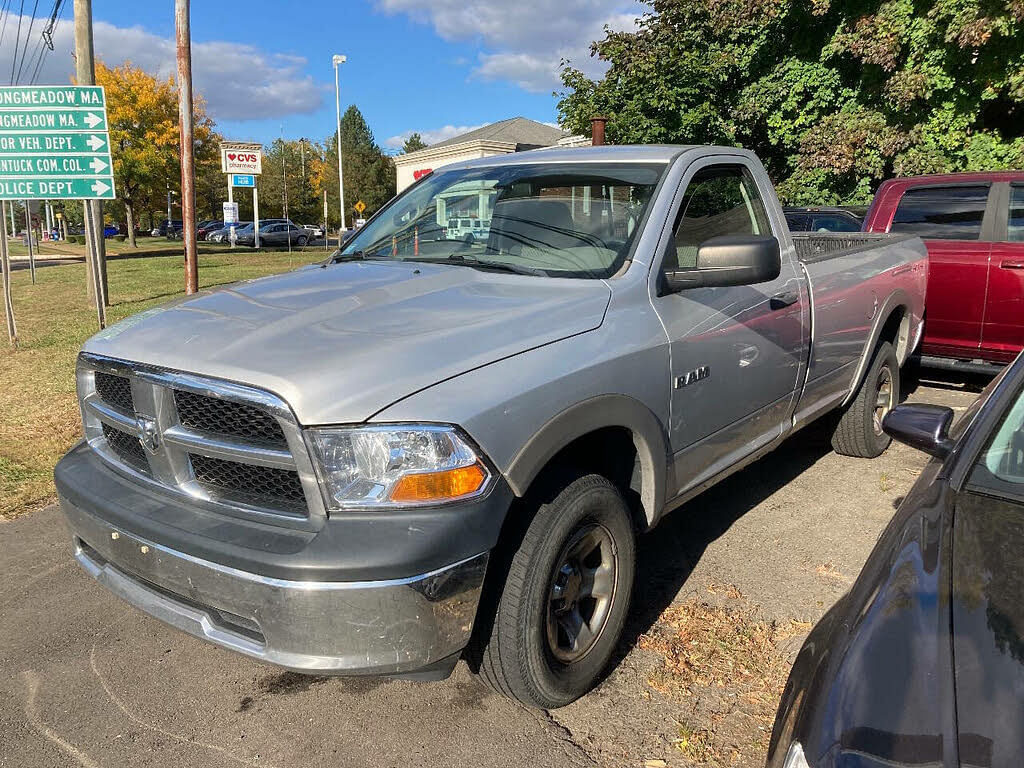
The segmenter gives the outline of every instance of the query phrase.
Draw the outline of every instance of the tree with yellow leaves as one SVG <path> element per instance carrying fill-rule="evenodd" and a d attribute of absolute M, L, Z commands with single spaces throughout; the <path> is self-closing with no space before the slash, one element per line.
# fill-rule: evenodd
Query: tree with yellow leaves
<path fill-rule="evenodd" d="M 159 199 L 168 187 L 180 187 L 180 154 L 177 92 L 173 78 L 160 81 L 129 62 L 112 69 L 97 61 L 96 68 L 96 83 L 105 87 L 111 150 L 118 201 L 123 204 L 130 245 L 136 248 L 135 225 L 140 206 L 154 199 Z M 220 140 L 200 98 L 195 103 L 194 133 L 197 176 L 218 163 L 217 145 Z"/>

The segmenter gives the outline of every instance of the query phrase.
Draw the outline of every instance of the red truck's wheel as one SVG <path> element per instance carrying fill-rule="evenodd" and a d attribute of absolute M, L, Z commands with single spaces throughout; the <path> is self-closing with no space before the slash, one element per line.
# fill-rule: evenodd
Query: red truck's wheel
<path fill-rule="evenodd" d="M 877 349 L 871 365 L 853 401 L 847 406 L 832 437 L 832 447 L 840 454 L 854 457 L 873 458 L 884 452 L 891 442 L 891 438 L 881 430 L 882 420 L 887 412 L 898 404 L 900 395 L 900 370 L 895 350 L 889 342 L 882 342 Z"/>
<path fill-rule="evenodd" d="M 620 492 L 604 477 L 589 474 L 570 483 L 549 502 L 541 504 L 512 560 L 489 634 L 480 653 L 480 674 L 491 687 L 528 705 L 550 709 L 566 705 L 588 692 L 597 682 L 618 642 L 629 606 L 635 571 L 635 539 L 629 510 Z"/>

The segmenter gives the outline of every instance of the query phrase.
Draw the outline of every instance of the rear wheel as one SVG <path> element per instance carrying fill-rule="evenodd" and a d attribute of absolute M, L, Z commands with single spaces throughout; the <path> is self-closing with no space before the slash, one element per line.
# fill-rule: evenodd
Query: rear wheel
<path fill-rule="evenodd" d="M 550 501 L 540 506 L 514 555 L 487 636 L 482 638 L 479 663 L 481 677 L 495 690 L 530 706 L 553 708 L 566 705 L 591 690 L 606 667 L 619 638 L 628 610 L 635 572 L 635 539 L 629 510 L 620 492 L 604 477 L 589 474 L 568 484 Z"/>
<path fill-rule="evenodd" d="M 899 403 L 900 391 L 900 370 L 895 350 L 890 342 L 883 342 L 878 347 L 867 374 L 861 384 L 854 399 L 848 406 L 840 419 L 832 438 L 832 446 L 838 453 L 849 456 L 871 458 L 879 456 L 891 444 L 891 438 L 882 430 L 882 422 L 886 414 Z"/>

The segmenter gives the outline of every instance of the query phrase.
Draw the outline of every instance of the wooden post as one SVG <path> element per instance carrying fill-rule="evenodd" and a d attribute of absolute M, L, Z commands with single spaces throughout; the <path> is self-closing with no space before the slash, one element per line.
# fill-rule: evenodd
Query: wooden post
<path fill-rule="evenodd" d="M 2 269 L 2 290 L 6 321 L 10 344 L 13 348 L 17 348 L 17 333 L 11 294 L 11 267 L 8 249 L 6 200 L 0 200 L 0 251 L 0 269 Z"/>

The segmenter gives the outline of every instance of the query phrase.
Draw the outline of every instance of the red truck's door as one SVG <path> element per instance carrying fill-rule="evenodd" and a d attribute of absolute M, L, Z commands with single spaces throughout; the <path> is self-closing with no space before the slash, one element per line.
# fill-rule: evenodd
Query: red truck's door
<path fill-rule="evenodd" d="M 927 290 L 926 320 L 922 350 L 923 354 L 948 357 L 977 358 L 980 353 L 984 322 L 994 214 L 986 216 L 992 185 L 987 182 L 915 186 L 905 190 L 896 209 L 889 231 L 917 234 L 924 240 L 928 251 L 930 266 Z"/>
<path fill-rule="evenodd" d="M 1009 185 L 1000 185 L 999 242 L 993 242 L 989 267 L 987 300 L 982 339 L 982 355 L 986 359 L 1010 363 L 1024 346 L 1024 183 Z"/>

